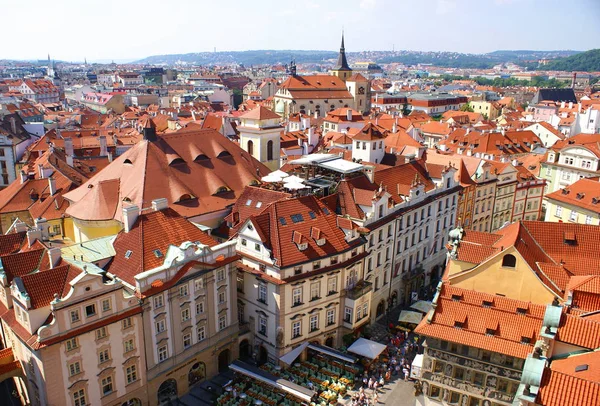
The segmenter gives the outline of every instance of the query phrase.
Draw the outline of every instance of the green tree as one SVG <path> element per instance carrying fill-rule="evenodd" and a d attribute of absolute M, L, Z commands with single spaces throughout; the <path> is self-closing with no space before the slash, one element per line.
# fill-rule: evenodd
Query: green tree
<path fill-rule="evenodd" d="M 466 112 L 474 112 L 474 110 L 470 104 L 471 103 L 467 103 L 463 105 L 460 110 Z"/>

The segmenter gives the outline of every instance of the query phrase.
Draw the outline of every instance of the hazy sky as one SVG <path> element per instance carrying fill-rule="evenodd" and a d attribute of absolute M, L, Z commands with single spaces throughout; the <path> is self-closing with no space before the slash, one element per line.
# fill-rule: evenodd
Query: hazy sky
<path fill-rule="evenodd" d="M 0 59 L 44 59 L 49 52 L 54 59 L 73 61 L 108 59 L 132 60 L 152 55 L 222 50 L 275 49 L 304 49 L 335 50 L 339 49 L 340 31 L 345 27 L 347 51 L 404 49 L 430 51 L 451 51 L 480 53 L 503 49 L 523 49 L 544 50 L 567 49 L 586 50 L 600 47 L 600 0 L 305 0 L 301 1 L 241 0 L 180 0 L 174 1 L 142 0 L 32 0 L 26 1 L 0 0 L 3 40 L 0 49 Z"/>

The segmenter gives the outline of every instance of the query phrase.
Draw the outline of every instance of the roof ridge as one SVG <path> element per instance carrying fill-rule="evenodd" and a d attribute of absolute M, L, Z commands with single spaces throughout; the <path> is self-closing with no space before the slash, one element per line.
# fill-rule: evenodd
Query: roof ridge
<path fill-rule="evenodd" d="M 527 233 L 527 234 L 544 255 L 552 261 L 554 265 L 560 265 L 555 262 L 555 261 L 543 248 L 538 242 L 532 235 L 529 230 L 521 220 L 519 220 L 519 223 L 522 228 L 524 228 Z"/>

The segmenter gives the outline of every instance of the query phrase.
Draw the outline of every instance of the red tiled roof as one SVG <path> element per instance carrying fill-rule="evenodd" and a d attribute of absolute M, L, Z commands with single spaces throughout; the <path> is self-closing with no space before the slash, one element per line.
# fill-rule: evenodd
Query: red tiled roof
<path fill-rule="evenodd" d="M 371 123 L 367 123 L 361 130 L 351 136 L 353 140 L 366 141 L 373 141 L 382 140 L 386 137 L 385 130 L 381 131 L 378 127 Z"/>
<path fill-rule="evenodd" d="M 274 112 L 261 105 L 249 111 L 238 117 L 241 119 L 266 120 L 269 119 L 280 119 L 281 116 Z"/>
<path fill-rule="evenodd" d="M 564 406 L 568 405 L 587 406 L 597 406 L 600 402 L 600 383 L 580 378 L 575 373 L 567 374 L 547 368 L 546 368 L 543 374 L 539 390 L 536 399 L 536 404 L 547 406 Z M 591 367 L 596 368 L 598 364 L 597 360 Z"/>
<path fill-rule="evenodd" d="M 155 211 L 141 214 L 129 232 L 121 231 L 117 236 L 113 244 L 115 251 L 115 256 L 110 266 L 110 271 L 126 282 L 135 285 L 135 275 L 154 268 L 163 264 L 167 250 L 170 245 L 180 246 L 183 242 L 189 241 L 202 243 L 211 247 L 217 245 L 217 242 L 190 222 L 178 214 L 175 210 L 168 208 L 159 211 Z M 155 250 L 160 250 L 160 256 L 156 255 Z M 131 251 L 130 256 L 126 257 L 127 251 Z"/>
<path fill-rule="evenodd" d="M 593 153 L 600 158 L 600 134 L 578 134 L 563 140 L 558 141 L 552 146 L 552 150 L 559 152 L 566 148 L 579 147 L 583 147 L 587 149 Z"/>
<path fill-rule="evenodd" d="M 591 319 L 578 317 L 568 314 L 563 314 L 556 335 L 556 340 L 563 342 L 590 349 L 595 349 L 600 347 L 600 323 Z"/>
<path fill-rule="evenodd" d="M 78 219 L 93 220 L 122 219 L 122 209 L 124 202 L 130 202 L 143 208 L 156 198 L 167 198 L 170 207 L 186 218 L 222 210 L 233 204 L 246 186 L 258 180 L 269 173 L 269 169 L 235 144 L 213 129 L 200 129 L 199 125 L 189 124 L 186 129 L 160 136 L 156 142 L 141 141 L 116 159 L 108 166 L 79 188 L 65 195 L 71 204 L 66 213 Z M 100 191 L 102 182 L 111 182 L 110 187 L 106 186 Z M 100 195 L 105 196 L 99 202 Z M 91 211 L 92 206 L 97 210 Z"/>
<path fill-rule="evenodd" d="M 436 187 L 423 166 L 425 164 L 421 161 L 412 161 L 408 163 L 382 170 L 376 171 L 374 177 L 374 183 L 378 185 L 382 184 L 391 195 L 392 200 L 397 204 L 403 202 L 406 196 L 409 196 L 411 187 L 415 181 L 419 182 L 425 186 L 425 191 L 430 191 Z"/>
<path fill-rule="evenodd" d="M 314 196 L 310 195 L 296 198 L 276 201 L 265 208 L 261 214 L 250 217 L 249 221 L 253 223 L 263 242 L 270 251 L 272 258 L 276 260 L 280 268 L 288 267 L 292 265 L 338 254 L 346 251 L 360 244 L 362 241 L 356 241 L 350 244 L 345 240 L 345 234 L 337 225 L 337 215 L 327 209 L 328 214 L 324 211 L 325 205 Z M 313 226 L 320 229 L 325 239 L 325 244 L 319 246 L 313 238 L 307 238 L 308 248 L 301 252 L 293 242 L 294 231 L 310 237 L 310 230 Z M 295 215 L 296 222 L 291 218 Z"/>
<path fill-rule="evenodd" d="M 71 280 L 81 272 L 81 270 L 72 265 L 64 265 L 51 269 L 22 276 L 23 285 L 30 299 L 32 308 L 36 309 L 49 306 L 51 301 L 54 300 L 55 294 L 61 297 L 69 289 L 68 285 Z"/>
<path fill-rule="evenodd" d="M 12 233 L 4 235 L 0 235 L 0 256 L 1 256 L 18 252 L 26 239 L 26 232 L 20 232 L 18 233 Z"/>
<path fill-rule="evenodd" d="M 591 178 L 583 178 L 578 180 L 569 186 L 546 195 L 545 198 L 565 203 L 596 213 L 600 213 L 600 177 L 595 177 Z"/>
<path fill-rule="evenodd" d="M 415 330 L 419 334 L 515 357 L 523 359 L 532 351 L 542 324 L 545 311 L 545 306 L 530 303 L 450 286 L 444 282 L 432 315 L 430 323 L 427 315 Z M 487 329 L 497 327 L 493 335 L 488 334 Z M 518 308 L 526 309 L 526 314 L 517 313 Z M 493 303 L 490 307 L 484 306 L 484 301 Z M 463 323 L 461 328 L 456 328 L 456 322 Z M 529 343 L 522 342 L 523 337 L 529 338 Z"/>
<path fill-rule="evenodd" d="M 337 195 L 337 204 L 339 204 L 340 212 L 341 215 L 349 215 L 351 218 L 360 219 L 364 218 L 364 213 L 360 206 L 356 198 L 357 194 L 361 195 L 365 193 L 370 194 L 371 198 L 378 188 L 375 184 L 371 183 L 369 179 L 364 175 L 348 179 L 343 179 L 338 186 Z M 369 201 L 367 205 L 371 206 L 373 202 Z"/>
<path fill-rule="evenodd" d="M 16 277 L 21 277 L 34 271 L 39 269 L 40 265 L 45 254 L 45 249 L 37 249 L 31 251 L 15 253 L 1 256 L 0 259 L 9 284 Z"/>

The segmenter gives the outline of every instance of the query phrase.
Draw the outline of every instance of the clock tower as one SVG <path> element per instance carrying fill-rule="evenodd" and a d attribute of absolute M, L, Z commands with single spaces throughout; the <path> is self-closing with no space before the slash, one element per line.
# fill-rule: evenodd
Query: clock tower
<path fill-rule="evenodd" d="M 359 73 L 354 73 L 346 79 L 346 84 L 348 89 L 354 100 L 354 109 L 364 114 L 368 114 L 370 111 L 371 88 L 369 80 Z"/>

